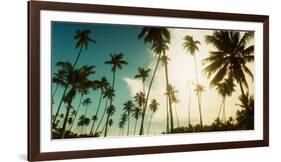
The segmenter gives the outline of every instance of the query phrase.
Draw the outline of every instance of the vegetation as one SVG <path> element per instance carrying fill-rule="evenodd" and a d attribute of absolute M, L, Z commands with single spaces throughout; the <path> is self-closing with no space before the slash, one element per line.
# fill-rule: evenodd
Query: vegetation
<path fill-rule="evenodd" d="M 205 35 L 205 42 L 215 50 L 209 51 L 209 57 L 205 58 L 200 62 L 197 57 L 200 53 L 200 47 L 201 43 L 190 35 L 185 35 L 183 42 L 183 49 L 193 58 L 195 77 L 189 84 L 189 89 L 185 89 L 188 94 L 187 102 L 188 114 L 186 114 L 189 123 L 180 122 L 178 114 L 179 92 L 171 83 L 169 76 L 169 62 L 172 61 L 169 54 L 171 35 L 169 29 L 165 28 L 148 27 L 144 27 L 136 37 L 142 43 L 149 46 L 152 53 L 156 55 L 156 62 L 151 69 L 138 67 L 136 73 L 132 77 L 141 80 L 142 88 L 130 99 L 123 100 L 120 108 L 113 99 L 122 97 L 115 86 L 117 82 L 122 82 L 118 77 L 119 72 L 129 64 L 125 56 L 122 52 L 110 54 L 110 59 L 103 63 L 109 65 L 112 75 L 112 82 L 108 81 L 107 76 L 104 76 L 99 79 L 93 79 L 96 72 L 96 66 L 92 65 L 84 65 L 78 66 L 78 61 L 82 57 L 82 53 L 87 53 L 88 46 L 98 43 L 90 37 L 91 31 L 87 29 L 82 30 L 78 30 L 74 33 L 75 47 L 78 51 L 75 59 L 73 63 L 66 61 L 60 61 L 55 64 L 59 68 L 52 76 L 52 83 L 53 88 L 51 96 L 53 101 L 59 103 L 52 115 L 52 137 L 57 139 L 62 138 L 75 138 L 108 136 L 110 128 L 115 124 L 115 120 L 116 112 L 121 112 L 120 120 L 116 123 L 118 127 L 120 136 L 138 135 L 151 134 L 151 127 L 155 126 L 152 121 L 154 121 L 159 109 L 165 109 L 166 117 L 164 134 L 175 133 L 183 133 L 215 131 L 244 130 L 254 129 L 254 99 L 253 94 L 250 94 L 249 86 L 246 76 L 250 77 L 253 81 L 254 77 L 247 64 L 254 62 L 254 46 L 250 43 L 254 36 L 254 32 L 220 31 L 215 31 L 210 35 Z M 200 83 L 200 75 L 199 70 L 204 72 L 204 76 L 210 78 L 210 87 L 215 89 L 221 100 L 218 106 L 218 114 L 216 119 L 211 123 L 205 125 L 204 120 L 206 115 L 202 115 L 203 107 L 202 100 L 206 85 Z M 155 84 L 155 77 L 161 67 L 164 73 L 165 92 L 163 96 L 166 101 L 165 105 L 161 105 L 157 99 L 151 97 L 152 88 Z M 227 117 L 225 112 L 227 108 L 226 101 L 237 91 L 236 87 L 238 87 L 239 97 L 239 103 L 233 103 L 239 108 L 235 115 Z M 198 118 L 199 123 L 192 124 L 190 121 L 192 94 L 196 95 L 196 102 L 199 113 Z M 198 69 L 198 63 L 202 63 L 204 69 Z M 90 92 L 97 92 L 98 96 L 93 97 Z M 95 113 L 89 115 L 88 110 Z M 61 110 L 64 104 L 66 110 Z M 72 104 L 77 100 L 78 105 Z M 61 89 L 62 94 L 56 92 Z M 173 123 L 176 118 L 176 125 Z M 158 66 L 161 62 L 162 66 Z M 92 106 L 94 102 L 96 106 Z"/>

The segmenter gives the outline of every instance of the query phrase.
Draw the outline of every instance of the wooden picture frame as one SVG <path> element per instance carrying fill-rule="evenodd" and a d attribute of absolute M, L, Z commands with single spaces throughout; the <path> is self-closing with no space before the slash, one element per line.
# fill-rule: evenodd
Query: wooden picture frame
<path fill-rule="evenodd" d="M 269 146 L 269 17 L 264 15 L 253 15 L 226 13 L 191 11 L 160 9 L 130 7 L 108 6 L 102 5 L 86 4 L 66 3 L 48 2 L 30 1 L 28 4 L 28 160 L 31 161 L 52 160 L 99 157 L 128 155 L 179 152 L 205 150 L 227 149 L 232 148 L 258 147 Z M 42 152 L 40 148 L 40 87 L 40 40 L 40 14 L 42 10 L 59 11 L 64 11 L 90 13 L 104 13 L 109 14 L 134 15 L 179 18 L 188 18 L 199 19 L 232 21 L 261 23 L 263 26 L 263 80 L 263 105 L 261 105 L 263 110 L 263 121 L 262 125 L 263 131 L 263 138 L 260 140 L 236 141 L 208 143 L 182 144 L 171 145 L 136 147 L 88 150 L 49 152 Z"/>

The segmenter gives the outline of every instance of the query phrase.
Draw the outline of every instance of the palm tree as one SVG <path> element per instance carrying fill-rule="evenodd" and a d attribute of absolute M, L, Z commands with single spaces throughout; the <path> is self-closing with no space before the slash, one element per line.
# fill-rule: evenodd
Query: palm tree
<path fill-rule="evenodd" d="M 198 77 L 197 63 L 196 56 L 196 51 L 199 51 L 198 45 L 202 44 L 198 41 L 194 40 L 192 36 L 187 35 L 184 37 L 184 41 L 183 45 L 184 47 L 191 56 L 193 56 L 195 65 L 196 82 L 196 86 L 197 88 L 199 84 Z M 201 128 L 203 129 L 203 121 L 201 106 L 201 102 L 200 93 L 197 94 L 197 99 L 199 111 L 200 121 Z"/>
<path fill-rule="evenodd" d="M 249 95 L 249 93 L 246 93 L 244 96 L 243 94 L 239 97 L 240 103 L 241 104 L 235 104 L 242 108 L 242 110 L 238 110 L 236 114 L 236 118 L 237 124 L 236 124 L 239 129 L 245 129 L 247 130 L 254 129 L 254 99 L 253 95 Z"/>
<path fill-rule="evenodd" d="M 82 52 L 82 51 L 84 47 L 86 51 L 87 50 L 89 42 L 91 42 L 95 44 L 96 42 L 95 40 L 89 37 L 91 31 L 87 29 L 83 29 L 85 30 L 76 30 L 76 34 L 75 34 L 74 38 L 76 41 L 75 49 L 80 47 L 80 49 L 76 58 L 72 66 L 71 63 L 67 62 L 64 63 L 62 62 L 57 63 L 57 65 L 61 67 L 64 71 L 66 76 L 66 78 L 71 74 L 71 70 L 74 70 Z M 58 107 L 57 110 L 55 117 L 52 124 L 54 123 L 58 115 L 63 101 L 62 101 L 68 89 L 70 83 L 68 82 L 66 82 L 64 91 Z"/>
<path fill-rule="evenodd" d="M 65 78 L 67 83 L 62 97 L 61 99 L 58 107 L 54 117 L 53 120 L 52 124 L 53 126 L 59 114 L 61 106 L 63 102 L 63 97 L 64 99 L 67 89 L 68 85 L 69 87 L 69 82 L 72 75 L 73 75 L 74 69 L 71 63 L 67 62 L 57 62 L 56 65 L 57 66 L 61 69 L 58 70 L 61 71 L 61 74 L 64 74 L 64 78 Z"/>
<path fill-rule="evenodd" d="M 56 86 L 54 92 L 52 94 L 52 99 L 56 93 L 59 86 L 60 85 L 64 87 L 65 87 L 66 83 L 65 72 L 64 70 L 58 70 L 58 72 L 54 74 L 54 78 L 53 76 L 52 81 L 55 85 L 56 83 Z"/>
<path fill-rule="evenodd" d="M 162 53 L 165 53 L 166 50 L 168 50 L 168 45 L 166 44 L 170 43 L 170 34 L 167 28 L 160 28 L 148 27 L 144 27 L 138 36 L 139 38 L 144 40 L 144 43 L 149 43 L 153 46 L 151 48 L 152 50 L 158 57 L 153 73 L 148 89 L 147 96 L 146 94 L 146 99 L 147 99 L 144 106 L 142 114 L 140 130 L 139 134 L 142 135 L 143 133 L 143 128 L 145 115 L 149 97 L 151 89 L 154 79 L 160 60 Z"/>
<path fill-rule="evenodd" d="M 93 88 L 96 89 L 98 89 L 96 88 L 100 89 L 100 96 L 97 109 L 95 115 L 97 118 L 99 111 L 100 108 L 102 97 L 103 99 L 103 95 L 105 91 L 109 86 L 109 82 L 107 81 L 106 77 L 103 76 L 101 79 L 102 80 L 95 80 L 93 84 Z M 93 120 L 92 129 L 91 127 L 90 135 L 94 134 L 93 133 L 93 129 L 95 125 L 95 122 L 98 120 Z"/>
<path fill-rule="evenodd" d="M 134 107 L 134 103 L 130 100 L 123 104 L 123 107 L 124 105 L 123 110 L 127 113 L 128 119 L 127 121 L 128 121 L 127 136 L 129 135 L 130 129 L 130 116 L 132 111 Z"/>
<path fill-rule="evenodd" d="M 107 135 L 108 130 L 108 126 L 109 118 L 114 115 L 114 114 L 116 110 L 115 106 L 114 105 L 110 105 L 107 109 L 107 118 L 105 126 L 105 130 L 104 137 L 108 136 Z"/>
<path fill-rule="evenodd" d="M 207 44 L 212 44 L 218 51 L 211 51 L 209 57 L 203 60 L 203 63 L 209 63 L 204 69 L 208 77 L 214 76 L 211 81 L 211 86 L 215 86 L 215 85 L 223 80 L 227 75 L 228 79 L 235 80 L 239 84 L 242 95 L 246 96 L 245 95 L 244 87 L 248 88 L 248 86 L 246 78 L 246 74 L 250 76 L 253 81 L 254 77 L 251 71 L 246 64 L 254 61 L 254 45 L 250 45 L 252 40 L 254 36 L 254 32 L 225 31 L 221 30 L 222 31 L 215 31 L 212 35 L 208 35 L 204 38 Z"/>
<path fill-rule="evenodd" d="M 171 60 L 167 57 L 169 56 L 166 56 L 165 52 L 163 52 L 163 56 L 161 57 L 161 61 L 164 67 L 165 71 L 166 87 L 167 92 L 169 89 L 169 87 L 170 83 L 169 85 L 168 72 L 168 61 Z M 168 105 L 170 114 L 170 118 L 171 132 L 174 128 L 173 119 L 173 113 L 172 104 L 171 97 L 171 93 L 167 93 L 167 95 L 166 99 L 168 99 L 167 104 L 168 102 L 169 107 Z"/>
<path fill-rule="evenodd" d="M 108 131 L 109 133 L 109 129 L 113 124 L 114 123 L 112 117 L 110 120 L 109 118 L 108 127 L 109 125 Z"/>
<path fill-rule="evenodd" d="M 143 108 L 144 105 L 146 101 L 145 94 L 143 92 L 139 92 L 135 94 L 137 95 L 134 96 L 134 100 L 137 104 L 138 106 Z"/>
<path fill-rule="evenodd" d="M 88 107 L 92 102 L 90 98 L 87 98 L 83 100 L 82 105 L 85 106 L 85 111 L 84 115 L 87 116 L 87 109 Z"/>
<path fill-rule="evenodd" d="M 222 116 L 222 121 L 226 124 L 225 106 L 226 98 L 227 96 L 231 96 L 234 91 L 235 91 L 234 87 L 235 87 L 234 83 L 229 79 L 225 79 L 224 82 L 220 83 L 217 84 L 217 88 L 216 89 L 219 95 L 222 96 L 222 102 L 220 106 L 218 116 L 218 120 L 220 117 L 221 109 L 223 109 Z"/>
<path fill-rule="evenodd" d="M 145 90 L 145 83 L 146 79 L 149 75 L 149 73 L 151 70 L 152 69 L 138 68 L 138 74 L 137 74 L 133 77 L 137 79 L 140 78 L 142 80 L 143 90 L 144 95 L 146 93 Z"/>
<path fill-rule="evenodd" d="M 121 132 L 123 137 L 124 129 L 125 122 L 121 119 L 123 118 L 121 118 L 118 124 L 118 128 L 120 129 L 119 132 L 119 137 L 121 134 Z"/>
<path fill-rule="evenodd" d="M 148 135 L 149 133 L 150 126 L 151 124 L 152 118 L 154 114 L 158 109 L 160 104 L 159 103 L 156 99 L 152 99 L 151 103 L 150 103 L 149 107 L 151 111 L 151 115 L 148 127 L 147 132 Z"/>
<path fill-rule="evenodd" d="M 92 33 L 91 32 L 89 29 L 83 29 L 85 30 L 80 31 L 82 30 L 76 30 L 76 34 L 75 34 L 74 38 L 76 41 L 75 49 L 76 48 L 80 48 L 79 52 L 77 56 L 73 65 L 75 67 L 79 59 L 83 49 L 84 47 L 86 51 L 88 47 L 89 42 L 90 43 L 96 44 L 96 41 L 88 36 Z"/>
<path fill-rule="evenodd" d="M 111 72 L 112 70 L 113 75 L 113 79 L 111 87 L 114 89 L 115 81 L 116 70 L 118 69 L 122 69 L 123 64 L 124 65 L 126 65 L 129 63 L 124 60 L 123 59 L 123 53 L 113 53 L 115 54 L 110 54 L 111 59 L 109 61 L 105 61 L 105 64 L 109 64 L 112 65 Z"/>
<path fill-rule="evenodd" d="M 97 133 L 100 126 L 103 120 L 106 113 L 106 112 L 108 105 L 108 100 L 112 100 L 115 95 L 115 93 L 114 89 L 112 89 L 109 85 L 109 87 L 105 89 L 104 93 L 103 98 L 107 98 L 106 99 L 104 110 L 101 118 L 99 122 L 95 131 L 95 135 Z"/>
<path fill-rule="evenodd" d="M 86 118 L 85 115 L 81 115 L 78 120 L 77 126 L 80 127 L 81 127 L 80 132 L 80 134 L 82 134 L 83 126 L 84 126 L 85 118 Z"/>
<path fill-rule="evenodd" d="M 171 102 L 176 105 L 176 104 L 180 102 L 176 94 L 177 93 L 179 92 L 173 87 L 174 86 L 169 85 L 170 89 L 169 87 L 169 91 L 171 98 Z M 179 128 L 179 122 L 177 110 L 175 105 L 175 112 L 177 120 L 177 125 Z"/>
<path fill-rule="evenodd" d="M 62 132 L 61 137 L 62 139 L 64 136 L 65 130 L 67 123 L 68 118 L 71 106 L 71 104 L 76 94 L 77 89 L 79 89 L 79 87 L 86 85 L 84 84 L 89 84 L 92 82 L 87 78 L 91 75 L 95 73 L 94 66 L 88 66 L 86 65 L 82 67 L 76 70 L 75 69 L 69 78 L 68 77 L 69 81 L 68 81 L 71 85 L 71 89 L 66 96 L 67 104 L 67 109 L 64 121 L 62 128 Z"/>
<path fill-rule="evenodd" d="M 123 124 L 122 133 L 122 137 L 124 134 L 124 128 L 125 124 L 127 121 L 129 116 L 128 116 L 126 112 L 125 112 L 121 115 L 120 122 L 121 123 Z"/>
<path fill-rule="evenodd" d="M 93 123 L 91 127 L 89 135 L 93 135 L 93 131 L 95 123 L 98 119 L 98 117 L 99 116 L 95 115 L 93 117 L 92 115 L 91 121 L 92 119 Z"/>
<path fill-rule="evenodd" d="M 135 135 L 137 124 L 137 120 L 138 122 L 139 117 L 141 117 L 142 113 L 142 109 L 139 107 L 135 107 L 132 112 L 132 115 L 135 119 L 134 134 Z"/>

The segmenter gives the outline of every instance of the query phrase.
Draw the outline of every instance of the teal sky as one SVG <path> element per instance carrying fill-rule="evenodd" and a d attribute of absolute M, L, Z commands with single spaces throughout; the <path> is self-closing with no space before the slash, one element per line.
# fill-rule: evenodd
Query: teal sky
<path fill-rule="evenodd" d="M 52 25 L 52 66 L 52 74 L 57 72 L 58 68 L 54 65 L 59 61 L 68 61 L 73 63 L 78 53 L 78 49 L 75 49 L 75 43 L 74 36 L 76 30 L 81 29 L 79 30 L 87 29 L 91 30 L 90 37 L 96 40 L 97 44 L 89 44 L 87 51 L 83 51 L 77 65 L 78 68 L 84 65 L 96 65 L 96 73 L 90 77 L 93 79 L 99 79 L 103 76 L 106 76 L 110 84 L 112 80 L 111 66 L 103 63 L 110 59 L 110 54 L 121 52 L 124 54 L 124 58 L 129 64 L 121 70 L 117 70 L 115 87 L 116 91 L 116 96 L 114 99 L 114 104 L 116 107 L 116 113 L 113 118 L 114 122 L 114 126 L 110 129 L 109 135 L 117 135 L 116 132 L 118 133 L 117 126 L 123 108 L 122 106 L 124 102 L 132 98 L 128 86 L 123 79 L 127 76 L 135 76 L 138 67 L 147 67 L 150 62 L 151 57 L 152 57 L 149 51 L 150 47 L 144 44 L 142 40 L 137 39 L 138 35 L 142 27 L 134 26 L 107 25 L 101 24 L 95 24 L 60 22 L 53 22 Z M 88 109 L 88 117 L 92 116 L 96 110 L 98 99 L 100 92 L 91 90 L 87 97 L 90 97 L 93 102 Z M 57 110 L 58 104 L 63 92 L 63 88 L 59 88 L 54 98 L 55 102 L 53 109 L 53 113 Z M 73 104 L 74 108 L 77 108 L 78 102 L 81 96 L 77 94 Z M 61 110 L 64 110 L 60 113 L 65 112 L 65 104 Z M 101 107 L 100 115 L 102 113 L 103 107 Z M 84 106 L 80 112 L 84 112 Z"/>

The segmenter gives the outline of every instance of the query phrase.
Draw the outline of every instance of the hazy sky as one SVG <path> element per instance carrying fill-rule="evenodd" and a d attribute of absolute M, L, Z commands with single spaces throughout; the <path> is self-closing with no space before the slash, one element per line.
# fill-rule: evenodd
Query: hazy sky
<path fill-rule="evenodd" d="M 119 131 L 118 124 L 123 107 L 123 103 L 128 100 L 132 100 L 135 93 L 141 91 L 141 81 L 134 78 L 138 67 L 142 67 L 154 69 L 156 58 L 150 49 L 150 45 L 143 44 L 143 40 L 138 40 L 138 34 L 142 28 L 137 26 L 105 25 L 98 24 L 88 24 L 53 22 L 52 25 L 52 73 L 57 72 L 57 68 L 54 64 L 58 61 L 68 61 L 73 63 L 77 55 L 78 51 L 75 47 L 75 41 L 73 38 L 77 29 L 90 29 L 91 33 L 90 37 L 97 41 L 97 44 L 89 46 L 87 51 L 82 53 L 77 66 L 88 65 L 96 65 L 96 72 L 90 79 L 99 79 L 103 76 L 107 76 L 108 82 L 112 80 L 111 66 L 103 63 L 110 59 L 109 55 L 116 52 L 120 52 L 124 53 L 124 59 L 129 62 L 129 65 L 125 65 L 122 70 L 117 70 L 115 87 L 116 91 L 116 96 L 113 100 L 117 110 L 113 118 L 114 123 L 110 130 L 109 135 L 118 135 Z M 217 93 L 215 89 L 209 86 L 210 79 L 206 77 L 202 70 L 204 66 L 201 60 L 209 56 L 209 51 L 216 50 L 210 45 L 205 45 L 204 36 L 212 34 L 213 30 L 185 29 L 168 28 L 171 34 L 171 43 L 167 52 L 169 59 L 168 71 L 170 82 L 178 91 L 177 95 L 180 101 L 177 105 L 174 105 L 174 125 L 177 126 L 175 108 L 179 119 L 180 126 L 187 126 L 188 116 L 188 105 L 190 89 L 191 87 L 191 124 L 199 124 L 199 115 L 197 101 L 194 91 L 194 87 L 190 82 L 195 79 L 194 58 L 183 49 L 182 43 L 185 35 L 192 35 L 194 39 L 200 41 L 199 52 L 196 53 L 199 76 L 199 82 L 205 86 L 205 92 L 202 93 L 202 102 L 203 124 L 210 124 L 217 116 L 222 99 Z M 164 69 L 160 64 L 152 88 L 150 99 L 155 98 L 160 102 L 160 107 L 152 120 L 150 134 L 163 132 L 166 128 L 165 94 Z M 226 113 L 227 117 L 234 116 L 239 107 L 235 104 L 239 103 L 238 97 L 241 93 L 238 85 L 231 98 L 227 98 L 226 103 Z M 100 91 L 91 91 L 88 96 L 93 101 L 88 110 L 88 117 L 93 116 L 97 106 Z M 60 88 L 55 97 L 55 103 L 53 107 L 54 113 L 58 105 L 63 90 Z M 73 103 L 74 108 L 76 108 L 81 95 L 77 95 Z M 253 89 L 253 82 L 247 77 L 251 93 Z M 131 116 L 131 133 L 133 130 L 134 120 Z M 102 103 L 99 119 L 104 108 L 104 103 Z M 147 112 L 147 119 L 151 115 L 149 109 Z M 253 72 L 253 63 L 248 66 Z M 65 105 L 62 106 L 61 112 L 65 112 Z M 84 107 L 82 107 L 79 116 L 84 112 Z M 145 121 L 145 131 L 147 128 L 148 120 Z M 151 77 L 149 77 L 146 84 L 150 81 Z"/>

